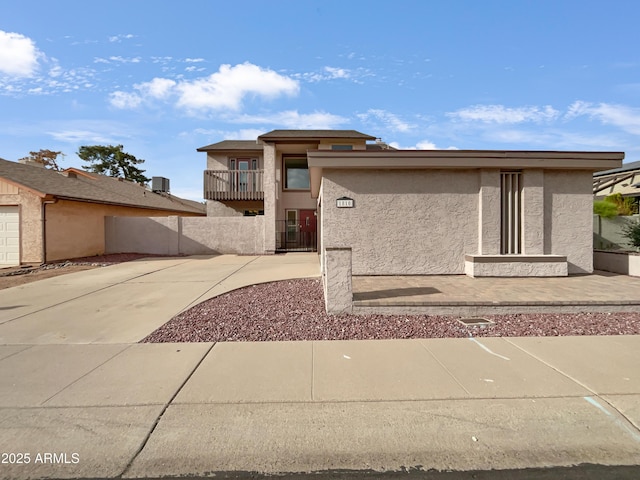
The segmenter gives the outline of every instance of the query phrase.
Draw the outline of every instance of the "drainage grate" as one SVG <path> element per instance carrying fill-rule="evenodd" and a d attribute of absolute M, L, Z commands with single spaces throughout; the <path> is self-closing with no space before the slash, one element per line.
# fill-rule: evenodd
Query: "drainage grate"
<path fill-rule="evenodd" d="M 467 326 L 481 326 L 493 324 L 494 322 L 485 318 L 481 318 L 477 317 L 479 318 L 464 318 L 458 319 L 459 322 Z"/>

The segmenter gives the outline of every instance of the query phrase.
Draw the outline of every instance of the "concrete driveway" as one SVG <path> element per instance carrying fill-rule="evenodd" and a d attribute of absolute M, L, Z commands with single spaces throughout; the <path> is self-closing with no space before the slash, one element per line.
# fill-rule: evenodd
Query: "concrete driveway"
<path fill-rule="evenodd" d="M 170 258 L 150 258 L 56 277 L 0 291 L 0 344 L 119 343 L 136 343 L 179 313 L 203 301 L 234 289 L 253 284 L 278 280 L 319 276 L 319 261 L 316 253 L 296 253 L 276 256 L 241 256 L 231 255 Z"/>

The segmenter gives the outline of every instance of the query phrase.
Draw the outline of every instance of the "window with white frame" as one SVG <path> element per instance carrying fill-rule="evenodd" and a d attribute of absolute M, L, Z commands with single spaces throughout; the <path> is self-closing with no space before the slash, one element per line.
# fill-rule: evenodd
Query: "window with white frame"
<path fill-rule="evenodd" d="M 505 171 L 501 173 L 501 254 L 505 255 L 512 254 L 522 254 L 522 173 L 518 171 Z"/>

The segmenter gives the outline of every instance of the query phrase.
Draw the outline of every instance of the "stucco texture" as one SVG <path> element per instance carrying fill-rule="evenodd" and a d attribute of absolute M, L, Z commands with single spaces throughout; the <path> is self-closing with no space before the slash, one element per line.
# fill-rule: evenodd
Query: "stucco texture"
<path fill-rule="evenodd" d="M 109 217 L 105 219 L 106 237 L 106 253 L 132 252 L 171 255 L 186 254 L 184 255 L 227 253 L 240 254 L 264 254 L 264 216 L 246 217 L 174 217 L 163 218 Z"/>
<path fill-rule="evenodd" d="M 142 216 L 146 217 L 153 216 L 163 217 L 176 214 L 175 212 L 81 202 L 60 200 L 55 203 L 46 206 L 46 229 L 47 261 L 63 260 L 70 258 L 103 254 L 105 250 L 105 217 L 112 216 Z"/>
<path fill-rule="evenodd" d="M 425 170 L 421 171 L 389 170 L 346 170 L 328 169 L 323 172 L 322 197 L 322 224 L 323 248 L 352 247 L 353 275 L 386 275 L 465 274 L 464 254 L 478 251 L 478 214 L 479 170 Z M 337 208 L 336 199 L 344 196 L 354 198 L 355 208 Z"/>
<path fill-rule="evenodd" d="M 26 190 L 4 182 L 0 182 L 0 205 L 18 205 L 20 218 L 20 263 L 42 263 L 43 259 L 41 207 L 42 198 Z"/>
<path fill-rule="evenodd" d="M 549 254 L 563 255 L 567 257 L 569 274 L 593 273 L 593 218 L 592 171 L 564 171 L 544 170 L 544 210 L 545 214 L 544 253 Z"/>

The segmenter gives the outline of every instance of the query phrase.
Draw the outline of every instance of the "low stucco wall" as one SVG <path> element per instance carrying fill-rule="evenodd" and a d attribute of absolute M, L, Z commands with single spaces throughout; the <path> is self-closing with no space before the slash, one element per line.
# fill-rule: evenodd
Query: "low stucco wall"
<path fill-rule="evenodd" d="M 184 255 L 225 253 L 236 254 L 264 254 L 264 216 L 246 217 L 180 217 L 174 216 L 165 218 L 143 218 L 111 217 L 105 218 L 106 253 L 132 252 L 171 255 L 186 254 Z"/>
<path fill-rule="evenodd" d="M 619 252 L 610 252 L 594 251 L 594 268 L 598 270 L 640 277 L 640 255 L 636 255 Z"/>
<path fill-rule="evenodd" d="M 593 215 L 593 225 L 594 249 L 611 250 L 630 249 L 629 239 L 624 236 L 623 229 L 628 224 L 640 221 L 640 215 L 636 215 L 626 216 L 619 216 L 611 218 L 602 218 L 597 215 Z"/>
<path fill-rule="evenodd" d="M 137 217 L 165 217 L 176 214 L 169 211 L 107 205 L 73 201 L 60 200 L 55 203 L 46 206 L 46 227 L 47 261 L 52 261 L 85 256 L 99 255 L 106 252 L 105 237 L 105 217 L 114 216 Z"/>

